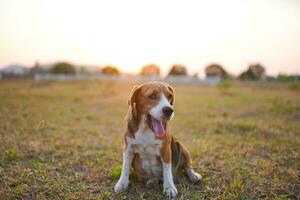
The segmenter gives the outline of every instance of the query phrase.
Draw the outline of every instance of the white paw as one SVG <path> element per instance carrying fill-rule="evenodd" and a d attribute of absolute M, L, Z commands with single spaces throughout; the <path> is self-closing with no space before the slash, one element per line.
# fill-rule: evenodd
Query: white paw
<path fill-rule="evenodd" d="M 127 189 L 127 188 L 129 184 L 129 180 L 127 180 L 119 179 L 119 180 L 115 186 L 114 189 L 115 192 L 119 192 L 123 190 Z"/>
<path fill-rule="evenodd" d="M 164 184 L 164 191 L 163 189 L 164 194 L 165 194 L 170 198 L 172 198 L 176 196 L 177 194 L 178 193 L 176 188 L 174 184 L 172 183 L 168 183 L 170 184 Z"/>
<path fill-rule="evenodd" d="M 202 178 L 202 176 L 194 171 L 195 170 L 190 169 L 192 170 L 189 170 L 186 172 L 190 180 L 190 181 L 195 182 L 197 182 L 201 180 Z"/>

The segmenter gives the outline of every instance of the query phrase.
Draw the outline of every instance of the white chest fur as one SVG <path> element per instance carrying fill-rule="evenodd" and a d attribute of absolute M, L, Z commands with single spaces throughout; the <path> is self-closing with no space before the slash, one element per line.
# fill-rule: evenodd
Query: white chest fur
<path fill-rule="evenodd" d="M 162 172 L 162 165 L 161 160 L 156 158 L 160 155 L 160 149 L 162 145 L 162 141 L 155 138 L 155 134 L 151 130 L 147 128 L 141 127 L 135 134 L 135 138 L 128 138 L 127 136 L 128 147 L 129 145 L 133 152 L 139 154 L 141 161 L 141 165 L 142 169 L 150 175 L 157 176 L 161 176 Z"/>

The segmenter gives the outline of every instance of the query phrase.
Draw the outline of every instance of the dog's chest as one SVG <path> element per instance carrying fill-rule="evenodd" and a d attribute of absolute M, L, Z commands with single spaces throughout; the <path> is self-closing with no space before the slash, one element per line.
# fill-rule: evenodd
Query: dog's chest
<path fill-rule="evenodd" d="M 142 131 L 144 132 L 138 131 L 135 135 L 135 139 L 131 139 L 130 144 L 131 142 L 131 147 L 134 153 L 139 154 L 141 167 L 143 170 L 149 174 L 159 176 L 161 173 L 162 166 L 161 164 L 161 160 L 159 159 L 161 146 L 162 146 L 162 141 L 155 138 L 155 134 L 151 131 L 150 130 L 148 131 Z"/>

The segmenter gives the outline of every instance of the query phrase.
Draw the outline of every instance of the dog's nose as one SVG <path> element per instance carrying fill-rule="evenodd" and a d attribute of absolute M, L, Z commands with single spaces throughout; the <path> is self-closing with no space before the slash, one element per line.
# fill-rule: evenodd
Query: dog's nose
<path fill-rule="evenodd" d="M 167 107 L 163 107 L 162 110 L 163 114 L 167 117 L 170 117 L 172 115 L 173 111 L 174 110 L 170 107 L 166 106 Z"/>

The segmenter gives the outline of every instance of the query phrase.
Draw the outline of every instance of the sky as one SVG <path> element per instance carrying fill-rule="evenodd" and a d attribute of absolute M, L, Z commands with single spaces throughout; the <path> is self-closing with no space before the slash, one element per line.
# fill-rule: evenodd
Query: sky
<path fill-rule="evenodd" d="M 77 64 L 104 65 L 109 63 L 120 67 L 121 71 L 134 73 L 139 71 L 141 66 L 148 63 L 157 63 L 161 68 L 163 73 L 167 73 L 172 64 L 181 63 L 186 65 L 190 74 L 198 73 L 202 76 L 206 65 L 213 63 L 219 63 L 230 73 L 237 75 L 246 69 L 249 64 L 259 62 L 265 66 L 268 74 L 273 75 L 280 73 L 300 73 L 300 0 L 209 0 L 185 1 L 167 0 L 153 0 L 149 1 L 137 0 L 112 0 L 108 1 L 92 0 L 0 0 L 0 68 L 15 63 L 31 66 L 37 61 L 42 64 L 58 61 L 67 61 Z"/>

